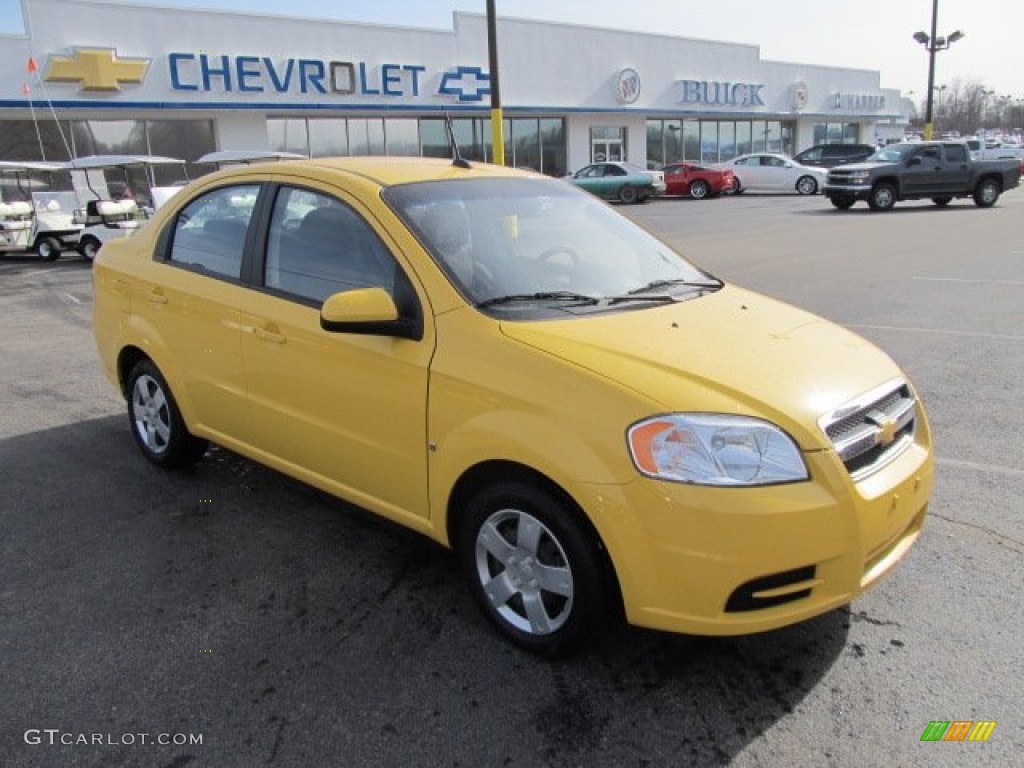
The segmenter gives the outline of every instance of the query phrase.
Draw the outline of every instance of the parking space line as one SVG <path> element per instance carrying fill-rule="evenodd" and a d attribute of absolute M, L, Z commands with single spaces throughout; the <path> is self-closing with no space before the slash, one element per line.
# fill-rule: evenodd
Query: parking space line
<path fill-rule="evenodd" d="M 848 328 L 861 329 L 888 330 L 902 332 L 914 332 L 991 339 L 997 340 L 1024 341 L 1024 336 L 1008 334 L 996 334 L 980 332 L 957 331 L 946 329 L 939 329 L 863 324 L 845 324 Z"/>

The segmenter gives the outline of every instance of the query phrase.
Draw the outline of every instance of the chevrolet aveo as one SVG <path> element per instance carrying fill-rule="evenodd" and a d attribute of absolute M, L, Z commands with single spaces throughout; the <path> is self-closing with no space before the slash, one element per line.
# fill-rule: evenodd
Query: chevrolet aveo
<path fill-rule="evenodd" d="M 631 624 L 677 632 L 722 635 L 758 632 L 801 621 L 848 603 L 901 560 L 921 531 L 934 476 L 929 430 L 921 404 L 906 376 L 877 348 L 835 324 L 765 297 L 721 282 L 591 195 L 555 179 L 493 166 L 457 167 L 445 160 L 348 158 L 248 166 L 210 174 L 180 192 L 136 236 L 105 245 L 94 266 L 94 331 L 104 368 L 126 399 L 131 431 L 145 457 L 161 467 L 181 467 L 202 458 L 209 440 L 411 528 L 456 551 L 480 609 L 506 638 L 534 652 L 554 655 L 595 637 L 622 613 Z"/>

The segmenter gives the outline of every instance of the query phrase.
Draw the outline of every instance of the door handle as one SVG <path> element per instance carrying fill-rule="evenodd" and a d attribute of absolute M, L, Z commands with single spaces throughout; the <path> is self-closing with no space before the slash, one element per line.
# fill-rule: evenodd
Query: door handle
<path fill-rule="evenodd" d="M 258 338 L 264 341 L 279 344 L 284 344 L 286 341 L 286 336 L 279 332 L 270 328 L 254 326 L 253 331 Z"/>
<path fill-rule="evenodd" d="M 162 304 L 166 304 L 168 301 L 167 297 L 160 289 L 154 288 L 149 291 L 146 295 L 146 300 L 152 303 Z"/>

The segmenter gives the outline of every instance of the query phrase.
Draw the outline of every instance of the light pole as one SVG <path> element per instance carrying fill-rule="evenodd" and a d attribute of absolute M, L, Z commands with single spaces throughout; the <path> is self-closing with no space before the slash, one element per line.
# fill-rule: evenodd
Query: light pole
<path fill-rule="evenodd" d="M 495 4 L 494 0 L 486 0 L 490 81 L 493 164 L 504 165 L 505 161 L 504 145 L 503 114 L 501 103 L 499 84 L 498 57 L 498 48 Z"/>
<path fill-rule="evenodd" d="M 963 38 L 965 34 L 959 30 L 953 32 L 947 37 L 938 37 L 937 32 L 937 18 L 938 0 L 933 0 L 931 31 L 930 35 L 922 31 L 914 32 L 913 39 L 924 46 L 929 54 L 929 64 L 924 135 L 925 141 L 933 138 L 933 98 L 934 94 L 935 58 L 936 52 L 947 49 L 955 42 Z"/>

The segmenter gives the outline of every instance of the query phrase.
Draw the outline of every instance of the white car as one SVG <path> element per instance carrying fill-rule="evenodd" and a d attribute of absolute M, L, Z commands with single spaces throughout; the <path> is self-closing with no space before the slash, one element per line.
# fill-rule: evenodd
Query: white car
<path fill-rule="evenodd" d="M 827 169 L 801 165 L 787 155 L 770 153 L 754 153 L 739 156 L 728 161 L 716 164 L 714 167 L 732 170 L 734 175 L 733 192 L 741 193 L 747 190 L 773 192 L 795 192 L 802 195 L 812 195 L 820 192 L 827 178 Z"/>

